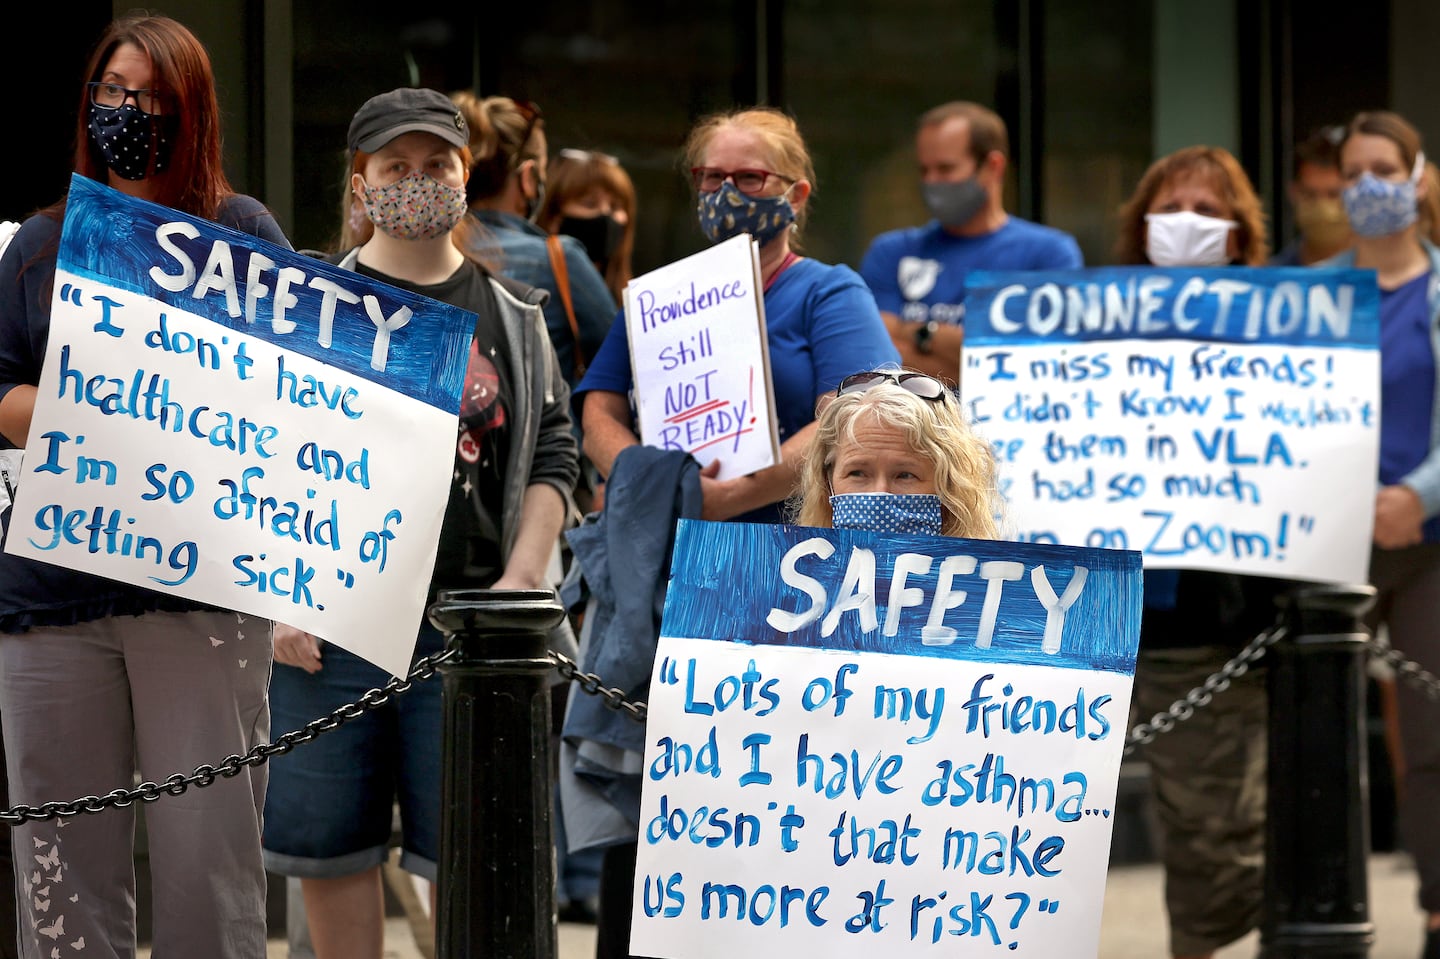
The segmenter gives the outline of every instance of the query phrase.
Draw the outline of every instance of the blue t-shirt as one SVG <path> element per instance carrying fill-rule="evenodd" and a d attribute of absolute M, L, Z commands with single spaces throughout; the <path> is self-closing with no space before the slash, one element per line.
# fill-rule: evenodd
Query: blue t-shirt
<path fill-rule="evenodd" d="M 913 322 L 962 323 L 967 273 L 972 270 L 1054 270 L 1082 268 L 1084 260 L 1075 238 L 1062 231 L 1010 216 L 998 230 L 980 236 L 966 237 L 952 235 L 935 220 L 922 227 L 893 230 L 876 237 L 864 257 L 860 272 L 873 294 L 880 310 Z"/>
<path fill-rule="evenodd" d="M 883 324 L 868 288 L 854 271 L 842 265 L 826 265 L 808 258 L 799 260 L 779 275 L 764 295 L 768 341 L 779 438 L 781 443 L 813 421 L 815 401 L 851 373 L 899 363 L 899 356 Z M 633 385 L 626 327 L 622 314 L 612 323 L 608 336 L 573 396 L 578 419 L 585 393 L 594 389 L 628 395 Z M 747 522 L 779 522 L 782 518 L 782 505 L 774 504 L 735 518 Z"/>
<path fill-rule="evenodd" d="M 1398 483 L 1429 455 L 1436 381 L 1436 367 L 1430 331 L 1429 288 L 1436 274 L 1428 272 L 1395 289 L 1381 291 L 1380 318 L 1381 394 L 1379 479 L 1384 486 Z M 1440 517 L 1433 517 L 1424 524 L 1425 542 L 1440 542 Z"/>

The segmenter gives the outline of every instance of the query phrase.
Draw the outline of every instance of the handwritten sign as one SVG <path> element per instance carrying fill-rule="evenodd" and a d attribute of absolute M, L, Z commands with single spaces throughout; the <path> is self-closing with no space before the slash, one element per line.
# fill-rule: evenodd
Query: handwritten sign
<path fill-rule="evenodd" d="M 763 300 L 760 291 L 757 247 L 752 237 L 743 234 L 632 280 L 625 290 L 625 313 L 641 442 L 648 446 L 689 451 L 704 465 L 719 460 L 719 479 L 744 475 L 772 465 L 780 460 Z"/>
<path fill-rule="evenodd" d="M 1362 582 L 1366 579 L 1378 453 L 1378 292 L 1372 271 L 1288 269 L 1129 269 L 970 275 L 962 391 L 976 426 L 994 443 L 1006 496 L 1025 540 L 1143 550 L 1146 566 L 1246 572 L 1310 580 Z"/>
<path fill-rule="evenodd" d="M 631 953 L 678 959 L 743 955 L 928 956 L 995 953 L 1022 956 L 1095 956 L 1139 628 L 1141 593 L 1139 553 L 1025 544 L 686 520 L 680 523 L 650 694 Z"/>
<path fill-rule="evenodd" d="M 50 336 L 6 545 L 9 552 L 291 624 L 334 642 L 399 675 L 407 670 L 424 606 L 453 464 L 457 408 L 475 321 L 472 314 L 373 281 L 232 230 L 129 197 L 78 176 L 72 180 L 55 277 Z"/>

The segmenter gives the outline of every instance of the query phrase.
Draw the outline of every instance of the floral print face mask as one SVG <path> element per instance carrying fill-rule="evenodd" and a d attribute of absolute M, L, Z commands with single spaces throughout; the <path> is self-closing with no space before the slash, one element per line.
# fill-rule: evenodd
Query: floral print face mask
<path fill-rule="evenodd" d="M 396 239 L 409 240 L 430 239 L 447 235 L 461 220 L 468 210 L 464 190 L 444 183 L 422 172 L 414 171 L 386 186 L 371 187 L 362 180 L 361 198 L 366 214 L 377 229 Z"/>

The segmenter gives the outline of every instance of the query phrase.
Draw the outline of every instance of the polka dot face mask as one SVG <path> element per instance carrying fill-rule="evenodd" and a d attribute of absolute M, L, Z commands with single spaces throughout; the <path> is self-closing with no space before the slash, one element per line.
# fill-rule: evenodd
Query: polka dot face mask
<path fill-rule="evenodd" d="M 408 240 L 429 239 L 447 235 L 468 212 L 464 189 L 444 183 L 422 172 L 414 171 L 386 186 L 372 187 L 364 183 L 360 196 L 366 213 L 377 229 L 397 239 Z"/>
<path fill-rule="evenodd" d="M 920 534 L 935 536 L 942 535 L 942 511 L 940 497 L 936 494 L 847 493 L 830 495 L 834 528 Z"/>
<path fill-rule="evenodd" d="M 88 133 L 91 141 L 100 153 L 107 167 L 117 175 L 127 180 L 140 180 L 151 174 L 150 164 L 153 151 L 155 173 L 163 172 L 168 164 L 174 132 L 178 125 L 178 116 L 174 114 L 147 114 L 128 102 L 117 107 L 105 107 L 90 103 L 89 108 Z"/>

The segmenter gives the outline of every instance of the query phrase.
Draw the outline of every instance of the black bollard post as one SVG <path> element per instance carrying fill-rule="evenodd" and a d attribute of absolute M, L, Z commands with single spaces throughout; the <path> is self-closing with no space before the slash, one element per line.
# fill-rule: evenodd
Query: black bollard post
<path fill-rule="evenodd" d="M 546 634 L 565 614 L 550 590 L 443 590 L 429 610 L 430 621 L 448 635 L 457 657 L 441 665 L 444 705 L 442 824 L 437 898 L 436 959 L 503 957 L 507 959 L 555 959 L 557 943 L 552 822 L 550 672 L 554 667 L 547 655 Z"/>
<path fill-rule="evenodd" d="M 1260 955 L 1265 959 L 1367 956 L 1375 938 L 1368 902 L 1369 809 L 1365 727 L 1367 636 L 1361 618 L 1374 601 L 1375 591 L 1367 586 L 1328 586 L 1297 589 L 1287 615 L 1288 636 L 1271 647 L 1267 656 L 1269 697 L 1267 833 L 1264 906 Z"/>

